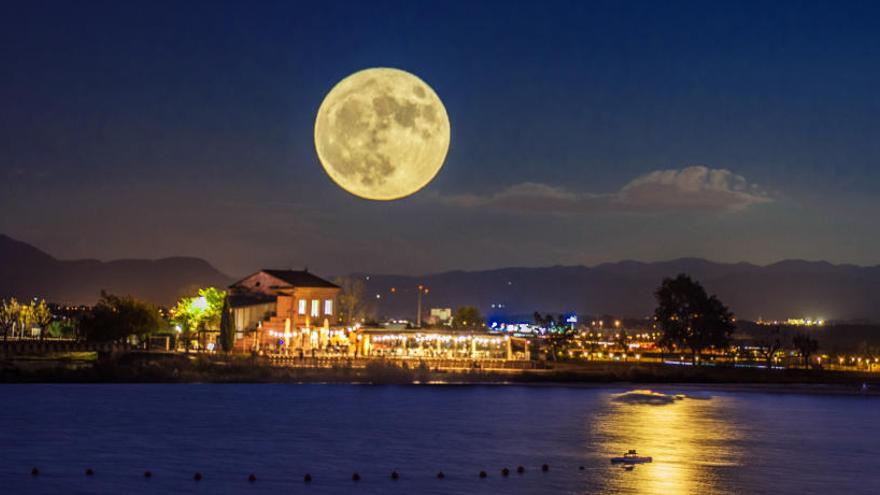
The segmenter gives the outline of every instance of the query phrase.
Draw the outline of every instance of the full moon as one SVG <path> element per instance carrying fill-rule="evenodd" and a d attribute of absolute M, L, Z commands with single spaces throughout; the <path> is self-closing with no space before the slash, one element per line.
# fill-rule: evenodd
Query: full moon
<path fill-rule="evenodd" d="M 444 162 L 450 142 L 450 125 L 444 105 L 431 87 L 415 75 L 394 68 L 370 68 L 352 74 L 335 85 L 325 97 L 318 111 L 315 126 L 315 143 L 318 156 L 326 172 L 336 184 L 354 195 L 370 200 L 395 200 L 412 194 L 423 188 L 436 176 Z"/>

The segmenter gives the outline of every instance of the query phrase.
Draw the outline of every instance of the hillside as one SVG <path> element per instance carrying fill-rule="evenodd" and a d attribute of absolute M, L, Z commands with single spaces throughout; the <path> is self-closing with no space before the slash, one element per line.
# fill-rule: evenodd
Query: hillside
<path fill-rule="evenodd" d="M 764 266 L 745 263 L 718 263 L 696 258 L 651 263 L 624 261 L 593 266 L 557 266 L 537 268 L 508 268 L 480 271 L 453 271 L 419 276 L 368 274 L 354 274 L 365 281 L 368 295 L 383 316 L 413 318 L 416 310 L 416 288 L 421 282 L 431 289 L 423 301 L 423 307 L 454 307 L 476 304 L 487 315 L 530 315 L 533 311 L 641 317 L 651 314 L 654 305 L 653 292 L 664 277 L 686 273 L 703 283 L 709 291 L 718 295 L 741 319 L 804 317 L 844 320 L 880 320 L 880 267 L 836 265 L 821 261 L 788 260 Z M 226 286 L 233 280 L 199 258 L 176 257 L 153 260 L 120 260 L 104 262 L 95 260 L 59 260 L 28 244 L 0 235 L 0 297 L 42 297 L 60 303 L 94 303 L 102 289 L 114 293 L 129 294 L 169 306 L 181 295 L 191 293 L 194 288 L 207 285 Z"/>
<path fill-rule="evenodd" d="M 230 278 L 202 259 L 185 257 L 176 257 L 153 260 L 118 260 L 105 262 L 94 260 L 59 260 L 30 245 L 0 234 L 0 297 L 17 297 L 22 299 L 40 297 L 52 302 L 76 304 L 93 304 L 102 290 L 118 294 L 128 294 L 163 305 L 172 305 L 179 296 L 191 293 L 195 288 L 210 285 L 225 287 L 231 282 Z"/>
<path fill-rule="evenodd" d="M 596 315 L 609 314 L 638 317 L 651 315 L 654 305 L 653 292 L 664 277 L 685 273 L 699 280 L 709 291 L 718 295 L 742 319 L 775 319 L 806 316 L 817 318 L 846 320 L 861 319 L 880 320 L 880 267 L 863 267 L 796 260 L 789 260 L 765 266 L 744 263 L 728 264 L 690 258 L 651 263 L 631 261 L 601 264 L 594 267 L 576 266 L 559 266 L 540 268 L 509 268 L 471 272 L 455 271 L 421 276 L 371 275 L 366 282 L 369 295 L 382 295 L 377 301 L 380 314 L 409 318 L 415 315 L 417 286 L 422 282 L 431 289 L 423 301 L 425 307 L 456 307 L 468 304 L 477 304 L 485 314 L 528 315 L 535 311 L 560 313 L 573 312 Z"/>

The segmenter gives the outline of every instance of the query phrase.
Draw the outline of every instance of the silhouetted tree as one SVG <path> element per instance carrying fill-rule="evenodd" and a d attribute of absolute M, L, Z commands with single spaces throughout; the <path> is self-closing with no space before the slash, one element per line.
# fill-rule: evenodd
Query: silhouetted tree
<path fill-rule="evenodd" d="M 628 348 L 627 335 L 624 329 L 620 329 L 616 336 L 616 344 L 620 347 L 623 354 L 624 361 L 626 361 Z"/>
<path fill-rule="evenodd" d="M 726 346 L 735 327 L 733 314 L 721 302 L 716 296 L 707 294 L 703 287 L 686 275 L 681 274 L 674 278 L 665 278 L 654 294 L 658 304 L 654 316 L 663 334 L 660 340 L 661 345 L 667 347 L 676 346 L 690 350 L 694 364 L 700 352 L 708 348 Z"/>
<path fill-rule="evenodd" d="M 780 326 L 775 325 L 768 329 L 767 334 L 756 343 L 760 354 L 764 359 L 768 370 L 771 369 L 773 357 L 783 346 Z"/>
<path fill-rule="evenodd" d="M 341 288 L 337 298 L 338 309 L 337 314 L 339 323 L 346 325 L 351 325 L 366 320 L 370 315 L 370 307 L 369 303 L 365 297 L 365 285 L 362 279 L 349 276 L 335 278 L 333 282 Z"/>
<path fill-rule="evenodd" d="M 545 329 L 546 333 L 537 341 L 549 347 L 549 354 L 552 360 L 556 361 L 560 350 L 567 347 L 571 342 L 574 333 L 565 323 L 565 316 L 560 314 L 556 318 L 551 314 L 542 315 L 536 311 L 533 315 L 536 325 Z"/>
<path fill-rule="evenodd" d="M 534 324 L 539 327 L 544 327 L 546 324 L 545 320 L 543 316 L 540 312 L 536 311 L 533 314 L 533 316 Z"/>
<path fill-rule="evenodd" d="M 453 320 L 453 327 L 460 330 L 469 329 L 481 329 L 485 321 L 479 311 L 479 309 L 473 306 L 464 306 L 458 308 L 455 313 Z"/>
<path fill-rule="evenodd" d="M 798 351 L 802 358 L 805 367 L 809 367 L 809 358 L 818 351 L 819 345 L 817 340 L 803 333 L 798 332 L 792 339 L 792 344 Z"/>
<path fill-rule="evenodd" d="M 88 341 L 99 342 L 120 341 L 131 335 L 137 335 L 144 338 L 165 326 L 165 322 L 162 318 L 157 307 L 146 302 L 138 300 L 130 296 L 115 296 L 102 291 L 100 300 L 90 311 L 83 316 L 80 325 L 81 332 Z"/>
<path fill-rule="evenodd" d="M 232 310 L 228 303 L 228 298 L 224 300 L 221 312 L 220 323 L 220 327 L 219 344 L 224 352 L 231 352 L 234 346 L 235 336 L 235 327 L 233 319 Z"/>

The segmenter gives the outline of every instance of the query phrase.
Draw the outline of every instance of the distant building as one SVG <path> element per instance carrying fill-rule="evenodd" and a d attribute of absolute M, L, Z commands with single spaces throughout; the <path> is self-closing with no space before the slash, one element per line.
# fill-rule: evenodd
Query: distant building
<path fill-rule="evenodd" d="M 340 287 L 307 271 L 281 270 L 264 269 L 230 285 L 228 301 L 232 310 L 236 333 L 235 347 L 240 350 L 256 350 L 301 352 L 306 353 L 315 350 L 324 350 L 334 344 L 334 330 L 330 327 L 334 323 L 337 309 L 337 298 Z"/>
<path fill-rule="evenodd" d="M 803 326 L 822 326 L 826 323 L 823 319 L 801 318 L 789 318 L 785 320 L 764 320 L 760 316 L 756 323 L 759 325 L 766 325 Z"/>
<path fill-rule="evenodd" d="M 447 324 L 451 322 L 452 318 L 452 308 L 431 308 L 428 323 L 432 325 L 436 325 Z"/>

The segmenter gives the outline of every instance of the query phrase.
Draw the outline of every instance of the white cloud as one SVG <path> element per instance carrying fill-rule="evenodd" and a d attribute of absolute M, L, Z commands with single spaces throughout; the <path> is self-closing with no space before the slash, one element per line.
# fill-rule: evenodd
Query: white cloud
<path fill-rule="evenodd" d="M 643 211 L 647 212 L 678 211 L 734 212 L 743 210 L 753 205 L 771 202 L 772 198 L 764 191 L 741 176 L 724 169 L 713 169 L 703 166 L 692 166 L 677 170 L 659 170 L 640 176 L 626 184 L 618 192 L 602 194 L 581 193 L 546 184 L 529 182 L 512 185 L 496 193 L 485 195 L 466 194 L 442 196 L 435 196 L 435 200 L 448 205 L 471 208 L 477 207 L 503 211 L 544 212 L 563 214 L 602 211 Z"/>
<path fill-rule="evenodd" d="M 616 195 L 615 202 L 634 209 L 740 211 L 754 205 L 772 201 L 769 195 L 754 184 L 749 184 L 744 177 L 735 174 L 725 169 L 710 169 L 704 166 L 693 166 L 678 170 L 660 170 L 643 175 L 626 184 Z"/>

